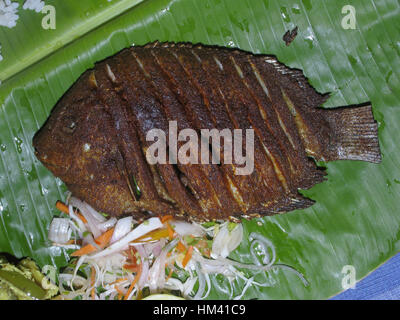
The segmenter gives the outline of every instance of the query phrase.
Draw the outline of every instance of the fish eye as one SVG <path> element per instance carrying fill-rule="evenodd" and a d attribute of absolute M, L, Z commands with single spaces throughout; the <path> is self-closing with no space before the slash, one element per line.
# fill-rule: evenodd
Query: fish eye
<path fill-rule="evenodd" d="M 68 125 L 63 127 L 63 132 L 70 134 L 71 134 L 75 131 L 76 127 L 76 123 L 77 122 L 73 121 Z"/>

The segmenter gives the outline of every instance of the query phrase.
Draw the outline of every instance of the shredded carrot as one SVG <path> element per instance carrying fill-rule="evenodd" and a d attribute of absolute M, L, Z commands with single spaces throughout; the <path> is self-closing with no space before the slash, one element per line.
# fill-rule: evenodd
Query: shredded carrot
<path fill-rule="evenodd" d="M 123 268 L 132 272 L 137 272 L 139 268 L 139 266 L 135 264 L 125 264 L 123 267 Z"/>
<path fill-rule="evenodd" d="M 180 241 L 179 241 L 176 247 L 178 251 L 183 252 L 185 252 L 187 249 L 185 245 Z"/>
<path fill-rule="evenodd" d="M 193 251 L 193 246 L 189 246 L 189 247 L 182 261 L 182 266 L 185 268 L 190 259 L 191 259 Z"/>
<path fill-rule="evenodd" d="M 95 278 L 96 272 L 94 267 L 92 265 L 91 270 L 91 285 L 92 287 L 91 292 L 91 296 L 92 300 L 95 300 L 95 286 L 94 288 L 95 282 Z"/>
<path fill-rule="evenodd" d="M 172 215 L 166 215 L 164 216 L 163 216 L 160 218 L 162 223 L 164 223 L 174 218 L 173 217 Z"/>
<path fill-rule="evenodd" d="M 69 214 L 69 209 L 63 202 L 59 201 L 57 201 L 56 204 L 56 208 L 61 211 L 65 213 Z"/>
<path fill-rule="evenodd" d="M 114 229 L 115 228 L 111 228 L 101 235 L 95 239 L 96 244 L 98 244 L 100 248 L 104 248 L 109 242 L 113 233 Z M 97 248 L 91 244 L 88 244 L 83 247 L 73 252 L 71 255 L 72 256 L 76 257 L 91 253 L 98 250 L 97 249 Z"/>
<path fill-rule="evenodd" d="M 172 240 L 174 238 L 175 232 L 169 223 L 168 222 L 166 223 L 168 234 L 169 239 Z"/>
<path fill-rule="evenodd" d="M 114 285 L 115 290 L 118 292 L 118 300 L 122 300 L 123 295 L 124 297 L 124 293 L 120 288 L 119 289 L 117 285 Z"/>
<path fill-rule="evenodd" d="M 70 255 L 74 257 L 79 257 L 93 252 L 97 250 L 98 249 L 91 244 L 88 244 L 83 247 L 75 251 Z"/>
<path fill-rule="evenodd" d="M 104 248 L 109 242 L 113 234 L 114 230 L 114 228 L 111 228 L 105 232 L 97 238 L 96 237 L 95 241 L 101 248 Z"/>
<path fill-rule="evenodd" d="M 79 213 L 77 213 L 78 218 L 80 218 L 82 222 L 86 224 L 87 222 L 86 218 L 82 215 Z"/>
<path fill-rule="evenodd" d="M 168 281 L 171 277 L 173 273 L 173 269 L 171 268 L 167 277 L 165 281 Z"/>
<path fill-rule="evenodd" d="M 61 211 L 69 215 L 69 209 L 67 205 L 60 201 L 57 201 L 56 204 L 56 208 Z M 77 216 L 83 221 L 81 222 L 87 223 L 87 222 L 86 218 L 79 213 L 77 213 Z"/>
<path fill-rule="evenodd" d="M 139 269 L 137 273 L 128 290 L 124 297 L 124 300 L 127 300 L 129 296 L 134 288 L 134 287 L 140 278 L 142 271 L 142 262 L 139 266 Z"/>
<path fill-rule="evenodd" d="M 138 258 L 140 255 L 138 254 L 136 249 L 132 247 L 131 247 L 126 250 L 122 253 L 127 257 L 126 263 L 123 267 L 123 268 L 132 272 L 136 273 L 138 269 Z"/>
<path fill-rule="evenodd" d="M 122 278 L 118 279 L 115 281 L 109 284 L 112 285 L 125 281 L 129 279 L 125 277 L 126 278 Z"/>

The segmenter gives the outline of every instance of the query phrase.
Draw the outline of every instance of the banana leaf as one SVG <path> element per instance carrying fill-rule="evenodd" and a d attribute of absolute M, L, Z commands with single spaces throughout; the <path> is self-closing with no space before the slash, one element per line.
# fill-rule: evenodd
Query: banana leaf
<path fill-rule="evenodd" d="M 302 272 L 310 284 L 306 287 L 295 274 L 284 269 L 255 274 L 254 279 L 265 286 L 251 285 L 241 299 L 326 299 L 343 290 L 344 266 L 353 265 L 360 280 L 400 250 L 400 151 L 397 146 L 400 118 L 400 6 L 397 0 L 352 0 L 356 22 L 354 28 L 346 28 L 348 1 L 308 0 L 174 0 L 114 1 L 100 0 L 50 1 L 57 10 L 57 26 L 56 30 L 44 30 L 40 24 L 43 14 L 20 10 L 20 21 L 15 29 L 0 28 L 0 42 L 4 59 L 0 64 L 0 195 L 0 251 L 8 252 L 18 257 L 31 256 L 42 266 L 50 264 L 60 267 L 66 264 L 68 254 L 47 241 L 48 226 L 53 216 L 58 214 L 54 206 L 56 200 L 65 198 L 66 187 L 39 163 L 33 153 L 30 139 L 47 118 L 54 104 L 79 76 L 96 62 L 128 46 L 144 44 L 155 40 L 200 43 L 240 48 L 251 52 L 272 54 L 288 66 L 301 69 L 317 91 L 332 93 L 324 108 L 371 102 L 375 118 L 379 125 L 379 136 L 383 159 L 381 164 L 350 161 L 323 163 L 328 173 L 328 180 L 302 193 L 317 202 L 310 208 L 244 222 L 245 240 L 230 257 L 245 262 L 250 262 L 248 235 L 253 231 L 268 237 L 276 246 L 277 262 L 291 266 Z M 210 299 L 226 299 L 239 295 L 247 283 L 242 280 L 231 281 L 221 276 L 213 276 Z M 298 34 L 290 45 L 286 45 L 281 36 L 298 26 Z"/>

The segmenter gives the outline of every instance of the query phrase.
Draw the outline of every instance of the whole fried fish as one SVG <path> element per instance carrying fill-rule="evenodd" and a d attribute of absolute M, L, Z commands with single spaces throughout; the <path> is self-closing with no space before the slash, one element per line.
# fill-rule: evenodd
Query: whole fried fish
<path fill-rule="evenodd" d="M 324 180 L 326 172 L 315 164 L 315 160 L 331 161 L 343 159 L 360 160 L 378 163 L 381 159 L 376 124 L 369 104 L 331 109 L 318 108 L 328 99 L 328 94 L 319 94 L 310 86 L 301 71 L 288 68 L 271 56 L 253 54 L 242 51 L 210 46 L 156 42 L 145 46 L 128 48 L 111 57 L 96 64 L 94 68 L 85 72 L 59 101 L 45 124 L 33 139 L 36 156 L 51 172 L 65 183 L 74 196 L 81 199 L 100 211 L 115 215 L 130 214 L 138 218 L 168 214 L 198 221 L 270 215 L 308 207 L 314 202 L 298 193 L 298 189 L 307 189 Z M 145 154 L 152 142 L 147 141 L 146 135 L 152 128 L 168 131 L 169 121 L 176 121 L 178 129 L 191 128 L 197 131 L 204 129 L 254 129 L 254 171 L 247 175 L 236 175 L 236 169 L 241 166 L 237 163 L 201 164 L 150 164 Z"/>

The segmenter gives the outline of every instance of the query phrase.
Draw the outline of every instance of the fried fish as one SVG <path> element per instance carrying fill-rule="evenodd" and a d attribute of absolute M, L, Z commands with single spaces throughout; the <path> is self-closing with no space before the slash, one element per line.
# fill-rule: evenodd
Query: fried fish
<path fill-rule="evenodd" d="M 377 163 L 381 160 L 377 129 L 370 104 L 329 109 L 319 108 L 329 96 L 314 91 L 300 70 L 291 69 L 278 62 L 275 57 L 212 46 L 155 42 L 147 45 L 128 48 L 98 63 L 79 78 L 57 103 L 49 118 L 32 140 L 36 156 L 51 172 L 65 183 L 74 196 L 81 199 L 100 211 L 115 215 L 132 215 L 138 218 L 169 214 L 190 220 L 203 221 L 217 219 L 247 218 L 286 212 L 311 206 L 315 202 L 302 196 L 297 190 L 309 188 L 325 179 L 326 172 L 316 165 L 316 161 L 359 160 Z M 176 121 L 178 129 L 191 128 L 197 131 L 204 129 L 252 129 L 254 133 L 254 170 L 249 175 L 237 175 L 236 170 L 241 166 L 237 163 L 199 164 L 150 164 L 145 155 L 151 144 L 145 137 L 150 129 L 168 130 L 169 121 Z"/>

